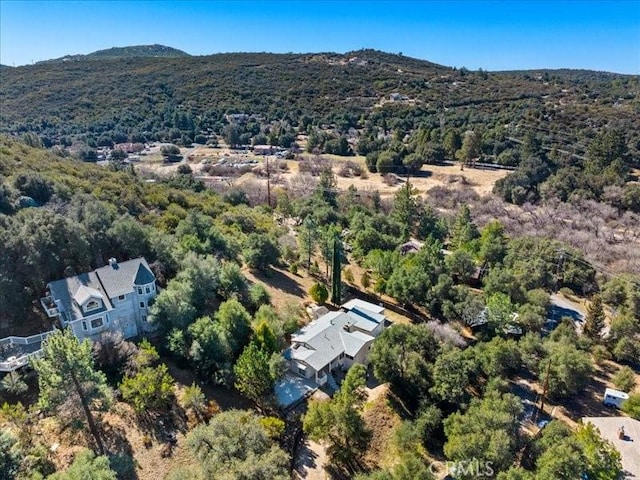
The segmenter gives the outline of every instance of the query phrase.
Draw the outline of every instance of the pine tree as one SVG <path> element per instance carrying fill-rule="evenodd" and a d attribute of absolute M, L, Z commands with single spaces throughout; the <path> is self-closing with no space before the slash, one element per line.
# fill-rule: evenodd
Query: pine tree
<path fill-rule="evenodd" d="M 4 377 L 0 383 L 0 388 L 14 395 L 19 395 L 27 391 L 28 387 L 26 383 L 22 380 L 22 376 L 17 372 L 10 372 Z"/>
<path fill-rule="evenodd" d="M 59 413 L 75 414 L 66 410 L 73 406 L 80 406 L 86 418 L 90 430 L 100 453 L 104 453 L 104 448 L 97 422 L 94 417 L 93 410 L 108 407 L 111 399 L 111 391 L 107 385 L 105 375 L 94 368 L 91 343 L 85 339 L 80 343 L 72 331 L 68 330 L 58 331 L 47 338 L 43 344 L 43 357 L 32 361 L 32 365 L 38 376 L 40 393 L 39 404 L 44 410 L 54 410 Z"/>
<path fill-rule="evenodd" d="M 464 135 L 461 148 L 457 153 L 459 159 L 461 163 L 461 170 L 463 170 L 464 165 L 468 165 L 478 157 L 481 155 L 481 137 L 473 131 L 467 131 Z"/>
<path fill-rule="evenodd" d="M 583 332 L 586 336 L 595 341 L 601 341 L 601 333 L 605 325 L 605 315 L 601 298 L 599 295 L 595 295 L 592 300 L 587 310 L 587 315 L 585 321 Z"/>
<path fill-rule="evenodd" d="M 407 183 L 396 192 L 393 205 L 392 216 L 400 223 L 402 230 L 402 236 L 405 241 L 413 234 L 418 218 L 418 214 L 419 208 L 416 199 L 418 191 L 409 183 Z"/>
<path fill-rule="evenodd" d="M 261 407 L 265 406 L 266 402 L 273 387 L 275 379 L 270 375 L 269 362 L 270 355 L 266 352 L 260 349 L 257 345 L 252 343 L 246 347 L 234 366 L 235 386 L 241 393 Z"/>
<path fill-rule="evenodd" d="M 341 268 L 341 256 L 340 239 L 338 235 L 334 236 L 333 253 L 333 258 L 332 263 L 333 267 L 332 276 L 332 302 L 337 305 L 341 304 L 342 299 L 341 282 L 342 284 L 341 273 L 342 273 Z"/>
<path fill-rule="evenodd" d="M 479 233 L 475 224 L 472 222 L 470 210 L 468 205 L 462 205 L 451 228 L 449 246 L 450 250 L 462 249 L 469 246 L 472 240 L 478 237 Z"/>

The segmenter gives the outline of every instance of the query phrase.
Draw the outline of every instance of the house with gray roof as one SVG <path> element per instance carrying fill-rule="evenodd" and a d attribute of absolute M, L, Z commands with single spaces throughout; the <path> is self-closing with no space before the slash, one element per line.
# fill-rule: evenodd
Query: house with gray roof
<path fill-rule="evenodd" d="M 134 337 L 143 332 L 153 330 L 152 325 L 147 322 L 149 303 L 157 296 L 156 279 L 144 257 L 119 263 L 115 258 L 111 258 L 108 265 L 86 273 L 50 282 L 47 286 L 47 295 L 41 299 L 41 304 L 49 317 L 58 319 L 62 328 L 70 327 L 79 339 L 96 336 L 106 331 L 118 331 L 126 338 Z"/>
<path fill-rule="evenodd" d="M 612 443 L 621 455 L 621 460 L 623 472 L 620 478 L 626 480 L 640 480 L 640 421 L 626 416 L 613 416 L 611 417 L 583 417 L 581 422 L 593 424 L 598 430 L 602 438 Z"/>
<path fill-rule="evenodd" d="M 329 312 L 308 324 L 292 335 L 290 348 L 286 350 L 285 355 L 293 372 L 321 386 L 328 382 L 332 383 L 331 372 L 337 369 L 346 370 L 355 363 L 366 364 L 372 343 L 385 326 L 384 308 L 359 300 L 353 300 L 344 304 L 341 310 Z"/>

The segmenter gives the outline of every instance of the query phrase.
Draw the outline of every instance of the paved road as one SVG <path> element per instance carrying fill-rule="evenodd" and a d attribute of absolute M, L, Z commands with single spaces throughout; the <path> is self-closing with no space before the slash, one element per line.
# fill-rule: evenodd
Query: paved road
<path fill-rule="evenodd" d="M 569 317 L 573 319 L 575 323 L 576 330 L 580 332 L 582 328 L 582 323 L 586 315 L 586 313 L 583 306 L 576 302 L 570 300 L 558 294 L 551 294 L 551 305 L 549 310 L 547 322 L 545 323 L 544 330 L 548 335 L 559 323 L 562 317 Z"/>

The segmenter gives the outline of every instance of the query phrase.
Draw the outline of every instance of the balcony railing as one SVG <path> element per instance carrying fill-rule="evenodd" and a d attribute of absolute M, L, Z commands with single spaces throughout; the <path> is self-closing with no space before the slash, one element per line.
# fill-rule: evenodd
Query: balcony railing
<path fill-rule="evenodd" d="M 29 363 L 30 358 L 42 356 L 42 343 L 53 331 L 42 333 L 27 337 L 21 337 L 11 336 L 0 339 L 0 355 L 0 371 L 7 372 L 13 371 Z"/>
<path fill-rule="evenodd" d="M 57 317 L 60 313 L 58 308 L 55 302 L 51 296 L 41 297 L 40 301 L 43 308 L 47 314 L 50 318 Z"/>

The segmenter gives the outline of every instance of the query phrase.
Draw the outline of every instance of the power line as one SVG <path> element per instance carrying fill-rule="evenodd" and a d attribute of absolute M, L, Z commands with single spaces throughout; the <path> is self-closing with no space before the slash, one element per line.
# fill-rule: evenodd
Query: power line
<path fill-rule="evenodd" d="M 631 277 L 625 276 L 621 274 L 614 272 L 607 268 L 600 265 L 597 266 L 574 254 L 567 250 L 563 249 L 558 249 L 557 251 L 559 255 L 563 257 L 566 256 L 571 258 L 575 262 L 579 263 L 592 269 L 599 273 L 603 274 L 611 279 L 617 279 L 623 281 L 640 288 L 640 279 L 637 280 Z"/>

